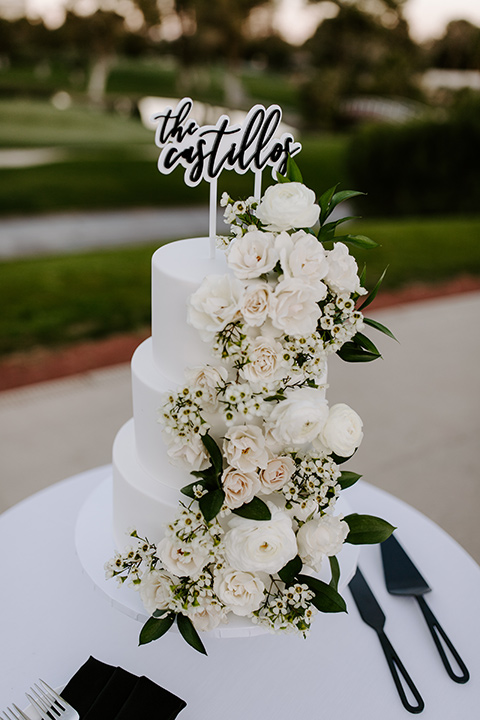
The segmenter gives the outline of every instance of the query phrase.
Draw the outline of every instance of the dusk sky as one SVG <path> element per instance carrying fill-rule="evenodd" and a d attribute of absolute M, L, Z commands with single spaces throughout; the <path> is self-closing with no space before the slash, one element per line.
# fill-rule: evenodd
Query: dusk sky
<path fill-rule="evenodd" d="M 412 34 L 414 38 L 421 41 L 430 37 L 437 37 L 441 35 L 446 24 L 453 19 L 466 19 L 480 26 L 480 0 L 408 0 L 405 7 L 405 13 L 410 24 Z M 301 42 L 312 33 L 312 29 L 320 17 L 328 16 L 334 7 L 324 3 L 307 5 L 306 0 L 276 0 L 283 9 L 278 25 L 288 39 L 294 42 Z M 24 0 L 23 4 L 31 15 L 41 16 L 53 24 L 60 24 L 63 14 L 63 8 L 69 0 Z M 95 7 L 95 0 L 80 0 L 78 4 L 87 12 Z M 111 6 L 121 7 L 123 0 L 119 0 Z M 15 2 L 11 5 L 21 5 Z M 7 1 L 6 5 L 11 4 Z"/>

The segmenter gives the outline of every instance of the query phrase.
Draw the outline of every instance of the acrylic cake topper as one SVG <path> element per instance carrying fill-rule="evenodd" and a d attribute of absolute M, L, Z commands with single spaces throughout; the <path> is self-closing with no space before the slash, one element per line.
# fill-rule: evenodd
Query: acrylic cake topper
<path fill-rule="evenodd" d="M 254 196 L 260 200 L 262 171 L 269 165 L 272 169 L 272 177 L 277 172 L 285 175 L 288 157 L 296 155 L 301 149 L 301 143 L 295 142 L 291 133 L 285 132 L 277 139 L 275 135 L 281 123 L 282 111 L 278 105 L 268 106 L 256 105 L 251 108 L 242 124 L 232 124 L 228 115 L 222 114 L 215 125 L 199 126 L 197 122 L 189 117 L 194 103 L 190 98 L 183 98 L 174 109 L 169 107 L 153 116 L 152 120 L 158 122 L 154 141 L 161 150 L 157 167 L 162 174 L 169 174 L 179 165 L 184 168 L 184 180 L 189 187 L 196 187 L 203 179 L 210 184 L 210 198 L 209 233 L 212 257 L 215 249 L 217 198 L 217 180 L 224 168 L 244 175 L 249 169 L 255 173 Z"/>

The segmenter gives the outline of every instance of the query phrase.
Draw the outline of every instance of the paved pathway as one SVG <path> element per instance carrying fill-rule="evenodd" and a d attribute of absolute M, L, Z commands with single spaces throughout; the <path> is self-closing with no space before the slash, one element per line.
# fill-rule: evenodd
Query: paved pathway
<path fill-rule="evenodd" d="M 194 207 L 155 209 L 150 208 L 119 211 L 111 211 L 59 213 L 28 217 L 0 218 L 0 259 L 86 250 L 91 250 L 101 247 L 109 247 L 200 236 L 208 234 L 208 207 Z M 226 227 L 223 223 L 223 212 L 218 213 L 217 232 L 222 233 L 226 231 Z"/>

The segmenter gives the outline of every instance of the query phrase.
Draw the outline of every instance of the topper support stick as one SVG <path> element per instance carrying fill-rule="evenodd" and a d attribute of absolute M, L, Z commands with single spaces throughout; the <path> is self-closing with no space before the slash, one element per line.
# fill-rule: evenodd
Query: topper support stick
<path fill-rule="evenodd" d="M 217 178 L 215 178 L 210 181 L 210 194 L 209 217 L 209 228 L 210 250 L 210 258 L 215 258 L 216 236 L 216 227 L 217 205 Z"/>
<path fill-rule="evenodd" d="M 262 170 L 256 170 L 254 174 L 255 178 L 254 183 L 254 196 L 256 200 L 260 201 L 261 197 L 262 187 Z"/>

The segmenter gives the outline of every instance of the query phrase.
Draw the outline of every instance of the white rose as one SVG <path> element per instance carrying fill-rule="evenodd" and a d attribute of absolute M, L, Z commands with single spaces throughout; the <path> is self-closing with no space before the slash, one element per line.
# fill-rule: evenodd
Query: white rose
<path fill-rule="evenodd" d="M 275 247 L 275 236 L 269 232 L 264 232 L 256 229 L 245 233 L 245 234 L 234 239 L 230 246 L 227 258 L 227 263 L 237 277 L 241 279 L 257 278 L 263 274 L 270 272 L 274 268 L 278 261 L 278 253 Z"/>
<path fill-rule="evenodd" d="M 206 469 L 209 465 L 209 459 L 199 433 L 193 434 L 186 437 L 172 436 L 168 436 L 169 445 L 167 450 L 167 454 L 172 464 L 189 471 L 193 470 L 198 471 Z"/>
<path fill-rule="evenodd" d="M 189 324 L 199 330 L 201 338 L 205 341 L 211 340 L 215 334 L 223 329 L 225 325 L 239 317 L 239 311 L 244 290 L 243 285 L 239 280 L 228 274 L 226 275 L 211 275 L 206 277 L 198 289 L 189 299 L 187 318 Z"/>
<path fill-rule="evenodd" d="M 269 313 L 272 292 L 268 283 L 264 282 L 251 283 L 246 288 L 242 300 L 240 311 L 246 323 L 252 327 L 258 327 L 264 323 Z"/>
<path fill-rule="evenodd" d="M 282 357 L 283 351 L 282 345 L 273 338 L 260 336 L 253 340 L 250 345 L 248 353 L 248 362 L 241 368 L 241 374 L 249 383 L 269 383 L 282 377 L 283 373 Z"/>
<path fill-rule="evenodd" d="M 327 256 L 322 244 L 312 235 L 301 230 L 291 235 L 283 231 L 277 236 L 275 244 L 279 253 L 281 266 L 286 277 L 296 277 L 316 288 L 317 300 L 325 299 L 327 292 L 327 287 L 322 281 L 328 270 Z"/>
<path fill-rule="evenodd" d="M 187 609 L 186 614 L 192 622 L 197 631 L 205 632 L 206 631 L 211 631 L 221 623 L 226 621 L 226 610 L 217 602 L 201 601 L 198 606 L 191 606 Z"/>
<path fill-rule="evenodd" d="M 214 582 L 214 590 L 219 599 L 226 605 L 228 609 L 238 616 L 246 616 L 258 609 L 262 603 L 264 596 L 265 585 L 260 578 L 249 572 L 243 572 L 231 569 L 227 569 L 218 574 Z"/>
<path fill-rule="evenodd" d="M 268 460 L 268 453 L 265 447 L 265 440 L 262 432 L 259 427 L 251 425 L 241 425 L 230 428 L 225 436 L 223 447 L 225 456 L 229 464 L 234 467 L 245 472 L 253 472 L 260 468 L 266 467 Z"/>
<path fill-rule="evenodd" d="M 345 293 L 354 293 L 365 294 L 367 291 L 361 287 L 358 275 L 358 267 L 354 257 L 350 255 L 349 251 L 346 245 L 340 242 L 336 242 L 332 250 L 327 251 L 328 271 L 325 277 L 325 281 L 333 291 L 340 294 Z"/>
<path fill-rule="evenodd" d="M 297 336 L 308 335 L 315 332 L 318 320 L 322 313 L 317 303 L 317 293 L 314 287 L 297 278 L 286 278 L 279 282 L 272 297 L 271 310 L 272 322 L 275 327 L 290 335 Z"/>
<path fill-rule="evenodd" d="M 248 572 L 264 572 L 272 574 L 282 569 L 297 553 L 297 543 L 291 520 L 287 514 L 275 507 L 272 503 L 268 503 L 273 516 L 267 521 L 258 521 L 237 517 L 229 521 L 229 528 L 224 537 L 224 541 L 227 559 L 233 569 Z"/>
<path fill-rule="evenodd" d="M 201 401 L 204 407 L 210 409 L 215 409 L 217 406 L 217 387 L 223 385 L 228 377 L 228 372 L 224 366 L 217 366 L 206 365 L 190 368 L 186 368 L 185 374 L 188 384 L 193 387 L 201 389 L 203 393 Z"/>
<path fill-rule="evenodd" d="M 167 570 L 172 573 L 180 577 L 188 576 L 193 577 L 200 572 L 205 565 L 209 556 L 208 550 L 202 546 L 191 543 L 187 545 L 181 542 L 175 543 L 168 537 L 164 537 L 157 546 L 156 553 Z"/>
<path fill-rule="evenodd" d="M 289 182 L 276 184 L 268 187 L 255 213 L 258 218 L 271 230 L 278 231 L 299 228 L 312 227 L 318 220 L 320 209 L 315 202 L 315 193 L 300 182 Z"/>
<path fill-rule="evenodd" d="M 142 601 L 147 611 L 151 614 L 156 610 L 162 610 L 167 608 L 172 598 L 171 586 L 179 583 L 178 577 L 168 575 L 162 571 L 154 569 L 143 575 L 139 588 L 139 593 Z"/>
<path fill-rule="evenodd" d="M 296 466 L 292 458 L 288 456 L 280 456 L 269 461 L 265 469 L 261 470 L 260 475 L 260 480 L 262 487 L 262 493 L 269 494 L 280 489 L 289 482 L 295 470 Z"/>
<path fill-rule="evenodd" d="M 319 571 L 323 556 L 335 556 L 340 550 L 349 532 L 349 526 L 341 517 L 336 516 L 325 515 L 317 519 L 308 520 L 298 531 L 297 536 L 299 555 L 304 562 L 315 570 Z"/>
<path fill-rule="evenodd" d="M 239 508 L 245 503 L 249 503 L 260 489 L 260 482 L 257 474 L 253 472 L 243 472 L 233 467 L 229 467 L 223 472 L 222 479 L 222 485 L 225 492 L 225 503 L 231 509 Z"/>
<path fill-rule="evenodd" d="M 363 424 L 361 418 L 354 410 L 344 403 L 340 403 L 332 406 L 329 411 L 328 418 L 319 437 L 320 442 L 331 451 L 341 457 L 350 457 L 359 446 L 363 438 Z"/>
<path fill-rule="evenodd" d="M 308 388 L 301 388 L 287 394 L 287 399 L 278 403 L 269 416 L 267 427 L 274 439 L 279 443 L 289 447 L 297 447 L 305 445 L 313 441 L 321 432 L 328 418 L 328 406 L 322 390 Z"/>

